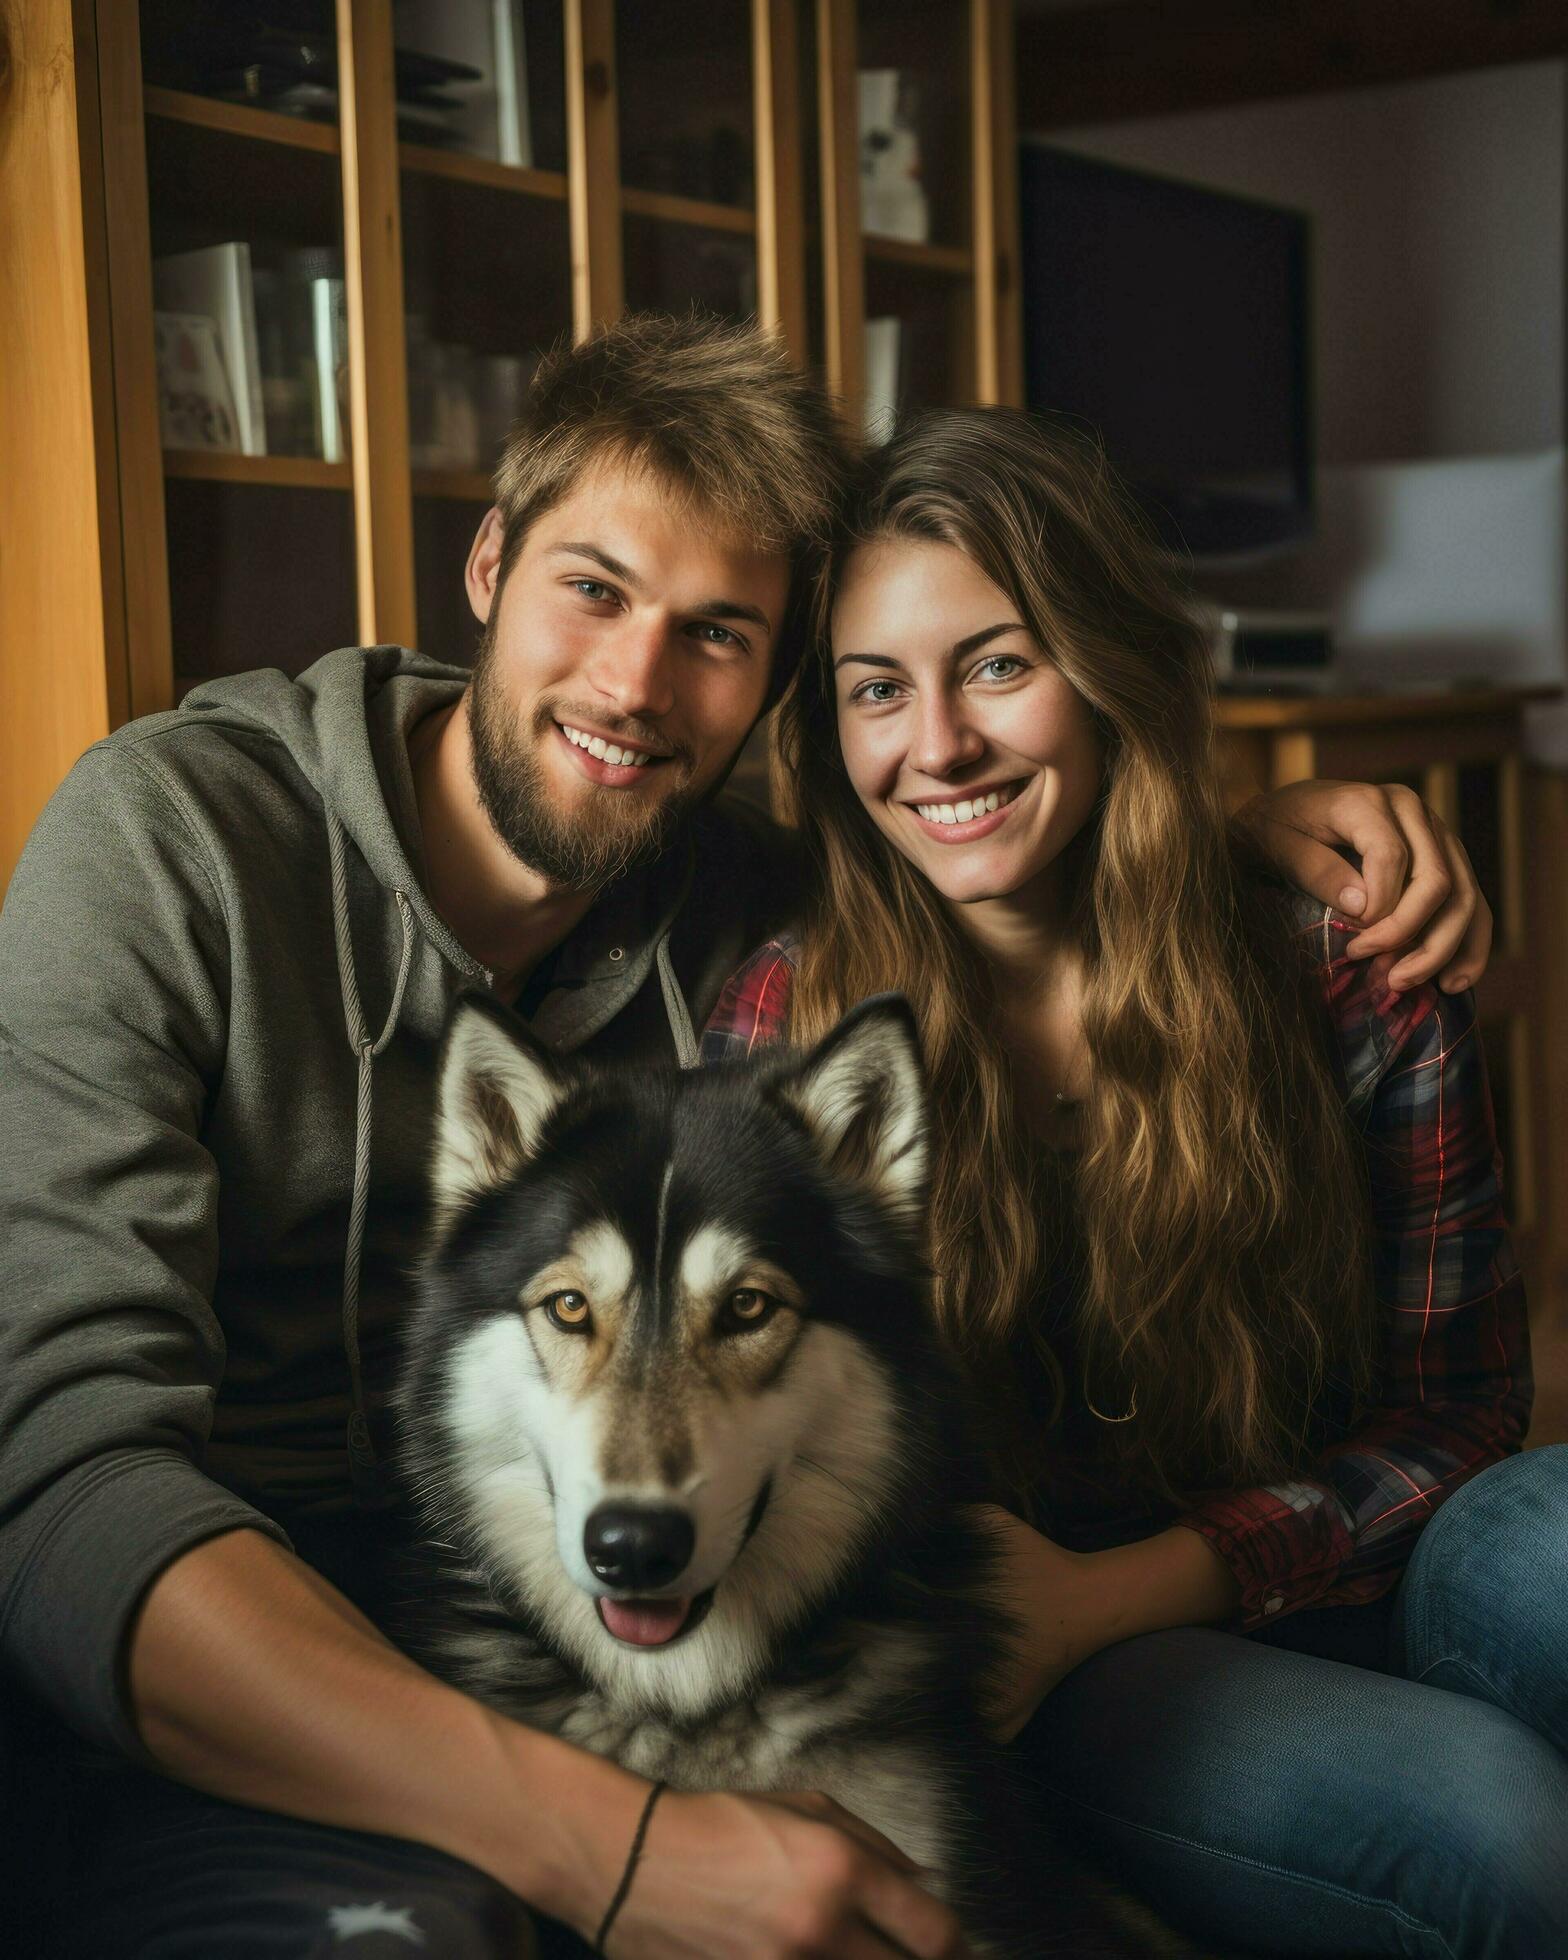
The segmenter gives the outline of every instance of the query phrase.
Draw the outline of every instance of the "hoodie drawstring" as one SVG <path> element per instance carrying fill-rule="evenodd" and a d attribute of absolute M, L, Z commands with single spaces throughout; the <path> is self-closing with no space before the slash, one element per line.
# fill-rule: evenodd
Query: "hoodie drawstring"
<path fill-rule="evenodd" d="M 657 942 L 656 961 L 668 1022 L 675 1043 L 679 1065 L 683 1069 L 696 1068 L 700 1062 L 700 1050 L 688 1009 L 674 970 L 668 935 L 664 934 Z"/>
<path fill-rule="evenodd" d="M 349 1463 L 357 1498 L 368 1506 L 389 1502 L 385 1476 L 376 1456 L 366 1413 L 358 1327 L 360 1275 L 368 1200 L 373 1124 L 373 1065 L 395 1031 L 411 966 L 415 925 L 412 908 L 404 891 L 395 890 L 402 931 L 402 950 L 390 1008 L 378 1039 L 369 1040 L 357 985 L 349 919 L 344 832 L 331 808 L 326 811 L 333 905 L 335 943 L 348 1040 L 358 1062 L 358 1078 L 354 1173 L 342 1293 L 342 1337 L 349 1370 L 352 1405 L 347 1434 Z"/>

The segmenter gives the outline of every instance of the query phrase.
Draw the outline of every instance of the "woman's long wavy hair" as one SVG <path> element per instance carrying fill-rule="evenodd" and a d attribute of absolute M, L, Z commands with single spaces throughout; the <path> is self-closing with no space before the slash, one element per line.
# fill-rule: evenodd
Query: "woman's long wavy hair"
<path fill-rule="evenodd" d="M 957 547 L 1007 598 L 1037 644 L 1090 708 L 1103 751 L 1101 796 L 1070 851 L 1074 918 L 1086 965 L 1084 1025 L 1090 1068 L 1081 1155 L 1071 1169 L 1030 1139 L 1015 1104 L 990 967 L 926 878 L 884 840 L 852 789 L 840 753 L 825 589 L 817 641 L 777 716 L 777 786 L 819 874 L 790 1012 L 794 1038 L 814 1040 L 860 997 L 890 988 L 905 991 L 918 1011 L 936 1112 L 931 1238 L 938 1314 L 953 1351 L 994 1413 L 993 1482 L 1021 1507 L 1068 1387 L 1053 1343 L 1033 1312 L 1052 1260 L 1078 1244 L 1079 1316 L 1070 1336 L 1094 1413 L 1134 1413 L 1104 1428 L 1104 1445 L 1144 1487 L 1175 1498 L 1287 1474 L 1320 1439 L 1327 1408 L 1346 1420 L 1373 1371 L 1365 1180 L 1282 900 L 1228 829 L 1217 771 L 1207 650 L 1152 541 L 1094 443 L 1011 410 L 979 409 L 929 414 L 868 458 L 834 570 L 860 542 L 919 539 Z M 1032 1348 L 1047 1373 L 1055 1409 L 1021 1406 L 1019 1356 Z"/>

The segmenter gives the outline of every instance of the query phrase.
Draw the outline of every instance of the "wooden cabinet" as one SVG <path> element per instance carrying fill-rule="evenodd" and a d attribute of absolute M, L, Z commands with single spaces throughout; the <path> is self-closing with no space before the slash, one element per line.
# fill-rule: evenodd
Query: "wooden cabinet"
<path fill-rule="evenodd" d="M 1548 1078 L 1557 1037 L 1548 1017 L 1550 954 L 1559 935 L 1560 885 L 1548 879 L 1543 861 L 1549 814 L 1537 804 L 1522 761 L 1524 706 L 1557 691 L 1538 688 L 1330 698 L 1226 698 L 1219 707 L 1221 762 L 1232 804 L 1260 791 L 1314 777 L 1406 783 L 1462 838 L 1495 919 L 1491 964 L 1477 993 L 1505 1174 L 1509 1214 L 1534 1294 L 1554 1297 L 1560 1283 L 1562 1211 Z"/>
<path fill-rule="evenodd" d="M 129 717 L 170 705 L 198 677 L 264 664 L 298 670 L 334 644 L 398 640 L 460 662 L 475 643 L 461 577 L 513 391 L 544 347 L 636 306 L 758 315 L 825 376 L 860 425 L 869 382 L 902 405 L 1022 399 L 1016 236 L 1012 0 L 513 0 L 527 59 L 528 161 L 444 147 L 399 124 L 395 64 L 406 20 L 393 0 L 289 0 L 334 52 L 337 73 L 316 117 L 203 94 L 186 29 L 216 8 L 182 0 L 0 0 L 0 891 L 40 807 L 83 748 Z M 1560 906 L 1539 909 L 1527 865 L 1517 694 L 1330 702 L 1230 701 L 1222 706 L 1223 752 L 1236 793 L 1316 774 L 1412 781 L 1465 837 L 1499 920 L 1499 944 L 1481 997 L 1516 1217 L 1526 1249 L 1555 1241 L 1538 980 L 1524 956 L 1557 947 Z M 154 261 L 241 241 L 263 283 L 305 273 L 343 280 L 342 453 L 329 460 L 296 421 L 284 379 L 265 455 L 161 446 L 154 340 Z M 911 96 L 927 210 L 915 226 L 861 203 L 862 77 Z M 448 395 L 484 411 L 460 441 L 442 421 Z"/>
<path fill-rule="evenodd" d="M 901 403 L 1021 399 L 1014 209 L 1011 202 L 1011 0 L 512 0 L 526 83 L 530 157 L 520 162 L 441 145 L 414 128 L 394 73 L 419 35 L 396 0 L 290 0 L 276 11 L 329 51 L 330 69 L 307 114 L 219 97 L 196 30 L 238 15 L 192 0 L 0 0 L 0 525 L 0 890 L 42 802 L 84 747 L 129 717 L 171 705 L 198 678 L 264 664 L 295 671 L 335 644 L 395 640 L 461 661 L 475 643 L 461 573 L 515 394 L 543 347 L 634 307 L 757 315 L 829 378 L 854 420 L 864 416 L 866 319 L 897 322 Z M 239 244 L 259 293 L 338 282 L 343 353 L 312 429 L 291 386 L 288 359 L 257 349 L 267 386 L 265 454 L 162 445 L 154 333 L 157 262 Z M 903 72 L 917 94 L 930 237 L 892 239 L 861 228 L 858 70 L 874 64 Z"/>

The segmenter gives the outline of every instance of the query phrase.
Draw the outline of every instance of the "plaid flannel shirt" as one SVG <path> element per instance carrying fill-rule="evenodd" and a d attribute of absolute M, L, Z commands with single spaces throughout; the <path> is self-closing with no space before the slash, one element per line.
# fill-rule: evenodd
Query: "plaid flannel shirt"
<path fill-rule="evenodd" d="M 1301 1608 L 1370 1602 L 1396 1584 L 1422 1526 L 1451 1491 L 1522 1444 L 1532 1396 L 1526 1307 L 1503 1213 L 1499 1158 L 1472 996 L 1445 996 L 1429 985 L 1398 995 L 1374 980 L 1370 962 L 1350 960 L 1342 949 L 1355 926 L 1314 904 L 1303 916 L 1337 1043 L 1347 1110 L 1363 1136 L 1370 1183 L 1373 1280 L 1385 1330 L 1377 1406 L 1293 1481 L 1224 1493 L 1178 1515 L 1113 1492 L 1099 1520 L 1087 1515 L 1104 1486 L 1064 1459 L 1049 1478 L 1050 1529 L 1065 1542 L 1123 1542 L 1176 1522 L 1203 1534 L 1237 1577 L 1242 1602 L 1231 1624 L 1245 1632 Z M 762 946 L 728 982 L 701 1040 L 705 1066 L 741 1057 L 783 1035 L 798 946 L 785 935 Z"/>

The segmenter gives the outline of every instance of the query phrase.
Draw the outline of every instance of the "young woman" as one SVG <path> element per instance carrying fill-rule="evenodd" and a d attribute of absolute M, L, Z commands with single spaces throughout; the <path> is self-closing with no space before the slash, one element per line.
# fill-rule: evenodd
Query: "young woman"
<path fill-rule="evenodd" d="M 986 1483 L 1030 1634 L 998 1729 L 1020 1737 L 1050 1797 L 1180 1924 L 1248 1951 L 1545 1956 L 1568 1948 L 1568 1449 L 1517 1456 L 1531 1397 L 1524 1305 L 1502 1215 L 1493 1130 L 1472 1000 L 1357 958 L 1353 925 L 1271 888 L 1223 817 L 1204 647 L 1097 450 L 1012 412 L 975 409 L 920 420 L 872 459 L 836 568 L 826 634 L 780 711 L 781 778 L 819 875 L 800 936 L 764 946 L 731 982 L 704 1042 L 710 1060 L 784 1034 L 809 1042 L 865 994 L 900 988 L 919 1014 L 937 1117 L 931 1219 L 937 1307 L 956 1360 L 988 1411 Z"/>

